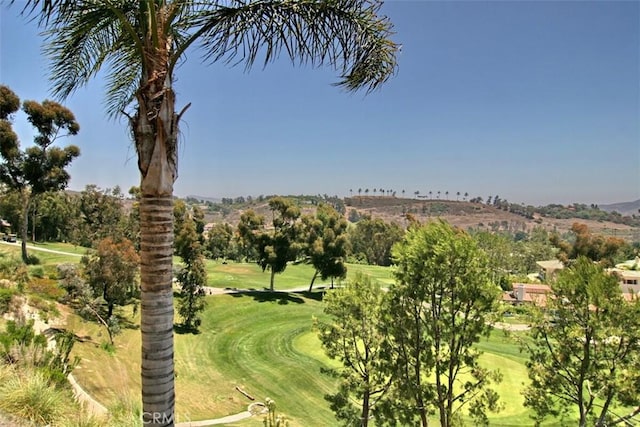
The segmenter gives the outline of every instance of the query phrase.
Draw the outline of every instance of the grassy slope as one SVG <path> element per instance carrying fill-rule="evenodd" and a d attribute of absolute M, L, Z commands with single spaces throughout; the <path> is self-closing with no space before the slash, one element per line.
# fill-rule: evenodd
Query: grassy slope
<path fill-rule="evenodd" d="M 227 295 L 208 298 L 208 308 L 203 319 L 202 334 L 176 334 L 177 413 L 178 419 L 200 419 L 220 417 L 245 410 L 250 401 L 234 388 L 238 386 L 261 402 L 267 396 L 273 398 L 290 417 L 298 421 L 293 425 L 324 426 L 333 424 L 333 416 L 322 398 L 324 394 L 332 389 L 332 380 L 319 374 L 322 362 L 305 353 L 305 343 L 294 345 L 296 337 L 311 331 L 312 315 L 321 313 L 321 304 L 317 301 L 297 295 L 256 293 L 255 295 Z M 108 406 L 116 401 L 124 393 L 139 394 L 139 331 L 127 328 L 116 339 L 117 352 L 112 356 L 96 344 L 107 340 L 94 325 L 83 322 L 71 315 L 69 325 L 79 336 L 91 334 L 95 341 L 77 344 L 75 352 L 83 359 L 74 374 L 81 384 L 100 401 Z"/>
<path fill-rule="evenodd" d="M 312 316 L 321 314 L 321 302 L 300 295 L 283 293 L 269 294 L 257 293 L 208 297 L 208 307 L 203 320 L 202 333 L 198 335 L 176 335 L 177 413 L 179 419 L 203 419 L 220 417 L 244 410 L 250 401 L 235 389 L 237 385 L 258 400 L 270 397 L 276 400 L 280 409 L 292 419 L 294 426 L 320 426 L 335 425 L 335 420 L 322 396 L 333 389 L 332 380 L 319 372 L 321 367 L 336 364 L 326 358 L 312 329 Z M 74 374 L 84 386 L 101 401 L 109 405 L 124 393 L 137 394 L 139 387 L 139 332 L 129 329 L 116 338 L 118 349 L 114 357 L 92 343 L 79 344 L 77 350 L 84 360 Z M 494 332 L 490 339 L 482 341 L 479 345 L 486 353 L 482 358 L 482 364 L 502 370 L 504 381 L 496 387 L 505 405 L 503 412 L 491 416 L 491 424 L 503 426 L 529 424 L 528 411 L 522 408 L 522 385 L 526 378 L 525 357 L 510 338 L 499 332 Z M 76 332 L 90 332 L 97 337 L 97 331 L 93 325 L 72 322 Z M 252 425 L 249 421 L 238 425 Z"/>
<path fill-rule="evenodd" d="M 320 373 L 320 367 L 335 364 L 326 358 L 311 327 L 312 316 L 321 314 L 318 292 L 310 295 L 279 293 L 272 295 L 257 292 L 245 295 L 209 297 L 201 335 L 176 335 L 177 411 L 178 420 L 216 418 L 244 410 L 250 401 L 234 388 L 239 386 L 260 401 L 268 396 L 276 400 L 280 409 L 292 419 L 294 426 L 334 425 L 335 420 L 323 398 L 324 394 L 332 390 L 332 380 Z M 138 317 L 132 315 L 131 306 L 121 312 L 134 323 L 116 338 L 117 351 L 113 356 L 97 346 L 106 340 L 106 334 L 96 324 L 84 322 L 74 315 L 69 316 L 69 328 L 88 341 L 77 345 L 76 353 L 84 359 L 74 373 L 82 385 L 100 401 L 108 405 L 113 404 L 124 396 L 130 396 L 135 400 L 139 394 L 139 332 L 135 326 Z M 487 366 L 500 368 L 505 378 L 497 388 L 505 407 L 501 413 L 491 416 L 491 425 L 514 426 L 531 423 L 520 392 L 526 379 L 525 359 L 511 339 L 495 331 L 490 340 L 483 340 L 478 346 L 487 353 L 482 360 Z M 207 260 L 210 286 L 263 289 L 268 285 L 269 275 L 254 264 L 224 264 Z M 308 285 L 314 269 L 307 265 L 290 265 L 284 273 L 276 277 L 276 289 L 290 289 Z M 374 281 L 385 287 L 393 281 L 391 268 L 349 264 L 349 276 L 359 271 L 371 276 Z M 61 262 L 78 262 L 78 257 L 54 254 L 32 250 L 47 268 Z M 63 244 L 46 244 L 39 247 L 82 254 L 86 249 Z M 0 255 L 19 257 L 19 246 L 0 245 Z M 234 424 L 240 426 L 258 425 L 258 420 L 253 419 Z"/>

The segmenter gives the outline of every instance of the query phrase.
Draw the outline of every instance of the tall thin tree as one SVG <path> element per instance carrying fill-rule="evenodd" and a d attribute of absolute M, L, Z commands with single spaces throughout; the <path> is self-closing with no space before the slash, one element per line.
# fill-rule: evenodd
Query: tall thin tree
<path fill-rule="evenodd" d="M 54 101 L 46 100 L 41 103 L 34 101 L 24 101 L 22 109 L 27 115 L 27 119 L 37 131 L 33 145 L 21 151 L 18 136 L 13 131 L 9 117 L 18 110 L 19 98 L 7 86 L 0 86 L 0 156 L 2 160 L 0 167 L 0 182 L 19 193 L 21 201 L 21 223 L 20 228 L 22 259 L 26 264 L 29 260 L 26 245 L 28 233 L 28 216 L 31 204 L 35 197 L 46 192 L 62 190 L 67 186 L 70 176 L 65 169 L 80 153 L 79 147 L 72 145 L 61 148 L 52 145 L 61 137 L 78 134 L 79 125 L 71 111 Z"/>
<path fill-rule="evenodd" d="M 347 90 L 376 89 L 395 72 L 398 46 L 390 39 L 392 26 L 388 18 L 379 15 L 381 0 L 210 0 L 206 1 L 170 0 L 28 0 L 23 3 L 25 14 L 38 17 L 47 34 L 47 53 L 51 59 L 53 90 L 58 97 L 65 98 L 84 85 L 105 66 L 107 70 L 107 111 L 112 117 L 130 109 L 128 116 L 138 158 L 138 166 L 141 176 L 140 222 L 141 226 L 141 305 L 143 422 L 147 425 L 174 425 L 174 405 L 172 263 L 173 229 L 172 222 L 173 186 L 178 174 L 177 147 L 180 120 L 188 105 L 176 113 L 176 96 L 173 88 L 176 66 L 184 60 L 186 49 L 200 47 L 206 62 L 244 63 L 248 69 L 257 61 L 267 64 L 283 53 L 293 61 L 317 66 L 327 64 L 340 71 L 340 80 L 337 84 Z"/>

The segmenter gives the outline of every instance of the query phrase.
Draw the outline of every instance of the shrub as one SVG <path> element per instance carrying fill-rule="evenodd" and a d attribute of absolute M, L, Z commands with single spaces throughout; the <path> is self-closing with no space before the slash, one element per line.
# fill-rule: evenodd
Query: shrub
<path fill-rule="evenodd" d="M 29 280 L 29 274 L 27 269 L 25 265 L 19 260 L 15 258 L 9 258 L 5 259 L 0 259 L 0 279 L 5 279 L 16 283 L 19 290 L 21 291 L 23 287 Z"/>
<path fill-rule="evenodd" d="M 115 354 L 116 349 L 114 344 L 112 344 L 109 342 L 104 342 L 100 344 L 100 348 L 112 355 Z"/>
<path fill-rule="evenodd" d="M 35 255 L 32 254 L 27 256 L 26 264 L 29 265 L 37 265 L 41 263 L 40 259 Z"/>
<path fill-rule="evenodd" d="M 126 391 L 119 395 L 117 402 L 116 402 L 108 408 L 110 418 L 108 424 L 113 427 L 123 427 L 142 426 L 142 409 L 139 400 Z"/>
<path fill-rule="evenodd" d="M 72 399 L 55 388 L 51 387 L 47 380 L 40 372 L 27 371 L 18 371 L 0 385 L 0 393 L 3 397 L 0 401 L 0 409 L 5 412 L 38 425 L 52 424 L 63 415 L 65 409 L 74 403 Z"/>
<path fill-rule="evenodd" d="M 36 276 L 26 284 L 25 289 L 30 292 L 37 294 L 42 297 L 55 300 L 60 300 L 65 294 L 65 290 L 59 287 L 57 281 L 48 278 L 40 277 Z"/>
<path fill-rule="evenodd" d="M 43 278 L 45 275 L 44 269 L 43 267 L 38 265 L 38 266 L 31 268 L 30 271 L 31 276 L 39 278 Z"/>
<path fill-rule="evenodd" d="M 0 288 L 0 314 L 3 314 L 9 311 L 9 310 L 13 297 L 16 293 L 15 289 L 10 289 Z"/>

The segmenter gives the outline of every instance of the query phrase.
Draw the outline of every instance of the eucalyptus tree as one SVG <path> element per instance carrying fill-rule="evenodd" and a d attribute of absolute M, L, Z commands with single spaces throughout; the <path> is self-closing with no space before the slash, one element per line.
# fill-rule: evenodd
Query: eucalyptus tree
<path fill-rule="evenodd" d="M 248 69 L 257 61 L 267 64 L 283 53 L 293 62 L 308 63 L 314 66 L 328 64 L 340 73 L 339 86 L 347 90 L 375 90 L 395 72 L 398 46 L 390 39 L 392 26 L 388 18 L 380 15 L 381 1 L 377 0 L 189 0 L 26 0 L 23 13 L 38 17 L 46 35 L 46 51 L 50 58 L 54 93 L 63 99 L 85 84 L 105 66 L 107 70 L 107 109 L 112 117 L 122 113 L 127 115 L 137 154 L 141 181 L 140 219 L 141 229 L 141 272 L 142 394 L 145 425 L 173 425 L 174 405 L 172 263 L 172 193 L 177 174 L 179 122 L 188 105 L 177 112 L 173 85 L 177 65 L 184 61 L 188 48 L 201 48 L 205 62 L 244 63 Z"/>
<path fill-rule="evenodd" d="M 0 86 L 0 155 L 2 159 L 0 166 L 0 181 L 19 194 L 21 203 L 21 224 L 20 228 L 22 259 L 26 264 L 29 260 L 26 247 L 28 228 L 28 215 L 32 201 L 38 195 L 51 191 L 63 190 L 67 185 L 71 175 L 64 169 L 80 154 L 79 147 L 71 145 L 61 148 L 52 145 L 61 137 L 78 134 L 79 125 L 71 111 L 54 101 L 46 100 L 41 103 L 34 101 L 24 101 L 22 109 L 27 114 L 27 119 L 37 131 L 33 145 L 21 151 L 19 138 L 12 129 L 10 118 L 18 109 L 19 99 L 7 86 Z"/>
<path fill-rule="evenodd" d="M 346 277 L 347 270 L 345 263 L 348 242 L 347 233 L 348 221 L 332 207 L 326 204 L 320 204 L 317 209 L 315 217 L 307 215 L 302 218 L 303 228 L 304 252 L 308 258 L 307 262 L 313 266 L 315 271 L 309 286 L 309 292 L 311 292 L 315 280 L 319 274 L 323 280 L 331 278 L 333 286 L 333 279 Z"/>
<path fill-rule="evenodd" d="M 301 213 L 299 208 L 289 199 L 281 197 L 275 197 L 269 201 L 269 207 L 272 213 L 272 226 L 270 230 L 263 230 L 257 234 L 256 247 L 258 254 L 257 262 L 263 271 L 270 270 L 270 290 L 274 292 L 274 285 L 275 275 L 284 272 L 287 266 L 290 261 L 295 261 L 301 248 L 301 243 L 299 242 L 300 228 L 298 221 Z"/>
<path fill-rule="evenodd" d="M 181 286 L 181 290 L 177 305 L 179 314 L 182 318 L 182 327 L 189 331 L 197 332 L 201 322 L 200 313 L 206 308 L 205 295 L 205 287 L 207 283 L 207 274 L 204 261 L 204 255 L 202 246 L 200 242 L 200 237 L 196 229 L 196 222 L 192 217 L 187 216 L 184 221 L 182 228 L 176 236 L 176 254 L 182 258 L 184 266 L 177 274 L 177 279 Z"/>

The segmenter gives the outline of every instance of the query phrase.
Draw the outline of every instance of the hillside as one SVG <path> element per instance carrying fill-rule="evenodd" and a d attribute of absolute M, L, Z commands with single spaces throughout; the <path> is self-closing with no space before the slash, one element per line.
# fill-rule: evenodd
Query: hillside
<path fill-rule="evenodd" d="M 338 201 L 344 204 L 344 216 L 353 221 L 365 215 L 408 226 L 407 213 L 422 223 L 439 218 L 464 229 L 477 228 L 488 230 L 528 231 L 537 226 L 541 226 L 550 231 L 564 232 L 569 230 L 572 224 L 576 222 L 584 223 L 595 233 L 620 237 L 633 241 L 640 241 L 640 228 L 610 221 L 586 219 L 578 217 L 555 218 L 538 213 L 534 213 L 528 217 L 508 211 L 505 206 L 496 206 L 466 201 L 444 200 L 422 200 L 384 196 L 357 196 Z M 201 206 L 206 211 L 206 222 L 224 222 L 236 226 L 242 213 L 250 208 L 269 219 L 271 214 L 266 200 L 255 201 L 225 205 L 211 203 Z M 315 212 L 315 205 L 318 201 L 316 196 L 295 196 L 304 214 Z M 570 208 L 564 212 L 572 212 Z"/>
<path fill-rule="evenodd" d="M 640 213 L 640 199 L 632 202 L 626 202 L 610 204 L 602 205 L 599 206 L 600 209 L 607 212 L 617 212 L 622 215 L 626 215 L 628 216 Z"/>

